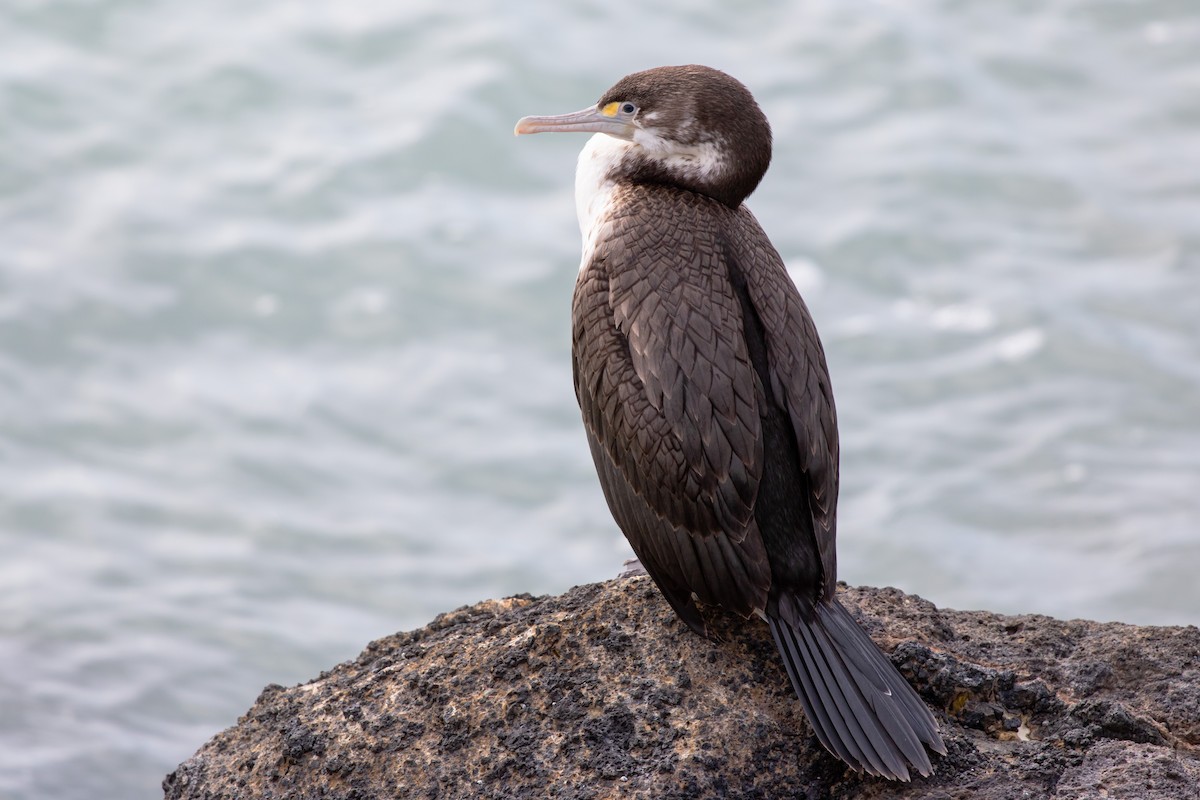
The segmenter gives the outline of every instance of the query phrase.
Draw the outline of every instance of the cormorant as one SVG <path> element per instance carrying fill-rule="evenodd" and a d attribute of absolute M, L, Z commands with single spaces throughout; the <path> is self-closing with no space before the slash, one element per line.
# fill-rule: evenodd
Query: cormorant
<path fill-rule="evenodd" d="M 757 187 L 771 160 L 770 124 L 745 86 L 721 71 L 692 65 L 656 68 L 628 75 L 603 94 L 598 103 L 574 114 L 520 119 L 516 134 L 575 130 L 594 133 L 580 154 L 576 176 L 576 207 L 583 238 L 583 255 L 572 306 L 574 384 L 592 454 L 610 510 L 644 568 L 681 619 L 703 636 L 707 628 L 692 598 L 746 617 L 756 613 L 767 621 L 804 710 L 821 744 L 852 767 L 883 777 L 908 781 L 911 767 L 926 776 L 933 770 L 925 748 L 946 753 L 933 716 L 920 698 L 835 597 L 839 449 L 835 410 L 824 353 L 814 323 L 780 256 L 743 201 Z"/>

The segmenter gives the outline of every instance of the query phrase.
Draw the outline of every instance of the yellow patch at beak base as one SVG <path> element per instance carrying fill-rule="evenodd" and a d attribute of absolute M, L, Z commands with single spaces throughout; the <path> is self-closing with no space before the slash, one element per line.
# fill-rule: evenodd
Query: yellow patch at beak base
<path fill-rule="evenodd" d="M 618 112 L 620 102 L 610 102 L 602 108 L 601 112 L 604 116 L 611 117 L 615 116 Z"/>

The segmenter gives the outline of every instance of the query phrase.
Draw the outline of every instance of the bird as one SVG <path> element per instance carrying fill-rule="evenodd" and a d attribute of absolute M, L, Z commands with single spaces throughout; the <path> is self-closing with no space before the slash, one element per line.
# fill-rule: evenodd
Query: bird
<path fill-rule="evenodd" d="M 702 637 L 710 633 L 696 602 L 767 622 L 795 692 L 820 744 L 855 770 L 898 781 L 933 773 L 928 750 L 945 755 L 946 749 L 929 708 L 836 597 L 836 520 L 839 478 L 839 440 L 834 400 L 824 351 L 811 315 L 780 255 L 744 202 L 759 184 L 772 160 L 772 132 L 766 117 L 745 85 L 722 71 L 699 65 L 661 66 L 627 75 L 606 91 L 596 104 L 574 113 L 520 118 L 514 133 L 590 132 L 575 174 L 575 205 L 584 245 L 572 302 L 572 362 L 574 386 L 589 447 L 609 509 L 641 564 L 679 618 Z"/>

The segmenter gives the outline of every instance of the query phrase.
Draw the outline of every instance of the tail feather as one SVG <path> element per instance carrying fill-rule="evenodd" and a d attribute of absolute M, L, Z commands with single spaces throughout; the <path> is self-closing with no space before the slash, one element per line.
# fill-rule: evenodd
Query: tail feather
<path fill-rule="evenodd" d="M 855 655 L 851 660 L 855 663 L 875 665 L 879 679 L 890 691 L 891 696 L 898 700 L 903 719 L 907 720 L 904 730 L 914 735 L 922 742 L 941 755 L 946 755 L 946 749 L 938 731 L 936 723 L 928 707 L 865 632 L 853 619 L 841 604 L 834 600 L 832 604 L 818 606 L 818 617 L 827 628 L 836 631 L 835 638 L 850 648 Z M 914 743 L 913 747 L 924 755 L 922 748 Z M 888 703 L 883 705 L 890 708 L 892 704 Z"/>
<path fill-rule="evenodd" d="M 811 672 L 795 665 L 806 663 L 808 656 L 800 652 L 802 646 L 792 630 L 783 622 L 773 617 L 767 617 L 768 622 L 779 650 L 783 656 L 786 669 L 807 717 L 821 742 L 835 755 L 847 763 L 862 763 L 863 757 L 856 746 L 836 734 L 837 728 L 831 714 L 836 715 L 840 724 L 840 716 L 833 704 L 820 698 Z"/>
<path fill-rule="evenodd" d="M 911 687 L 840 604 L 836 601 L 818 604 L 814 618 L 807 620 L 797 617 L 796 624 L 768 615 L 769 624 L 794 688 L 822 745 L 853 767 L 884 777 L 907 781 L 910 776 L 909 765 L 924 776 L 933 771 L 923 743 L 943 755 L 946 751 L 931 713 Z"/>
<path fill-rule="evenodd" d="M 839 604 L 835 606 L 823 606 L 818 609 L 818 617 L 825 629 L 832 632 L 830 639 L 840 644 L 848 655 L 840 657 L 847 672 L 854 680 L 859 693 L 870 706 L 872 712 L 882 725 L 891 742 L 921 774 L 929 775 L 933 769 L 921 741 L 921 731 L 940 744 L 940 739 L 929 711 L 878 648 Z M 897 765 L 899 771 L 908 771 L 902 758 Z"/>
<path fill-rule="evenodd" d="M 889 727 L 869 706 L 868 695 L 887 696 L 879 691 L 864 693 L 860 679 L 852 665 L 847 663 L 841 654 L 828 648 L 819 636 L 819 627 L 802 627 L 798 630 L 808 647 L 811 664 L 816 664 L 816 671 L 828 686 L 828 693 L 836 707 L 840 710 L 844 723 L 840 729 L 854 738 L 865 757 L 864 768 L 879 774 L 894 776 L 901 780 L 908 780 L 909 775 L 906 763 L 889 737 Z M 852 680 L 846 681 L 848 675 Z"/>

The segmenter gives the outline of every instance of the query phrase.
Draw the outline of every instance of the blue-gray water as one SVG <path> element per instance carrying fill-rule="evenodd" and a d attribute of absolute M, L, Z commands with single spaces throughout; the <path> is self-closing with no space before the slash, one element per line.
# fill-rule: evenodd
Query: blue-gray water
<path fill-rule="evenodd" d="M 663 63 L 703 62 L 733 72 L 753 89 L 776 129 L 775 165 L 750 203 L 792 269 L 825 337 L 844 437 L 840 576 L 853 583 L 902 586 L 942 605 L 1167 624 L 1200 620 L 1200 7 L 1194 0 L 1035 2 L 814 2 L 779 4 L 563 2 L 525 11 L 500 3 L 9 0 L 0 17 L 0 799 L 153 797 L 161 777 L 249 706 L 264 684 L 301 682 L 383 636 L 461 604 L 517 592 L 547 593 L 614 575 L 627 551 L 603 504 L 582 436 L 570 382 L 568 314 L 579 251 L 570 180 L 582 137 L 512 137 L 519 115 L 577 110 L 626 72 Z"/>

